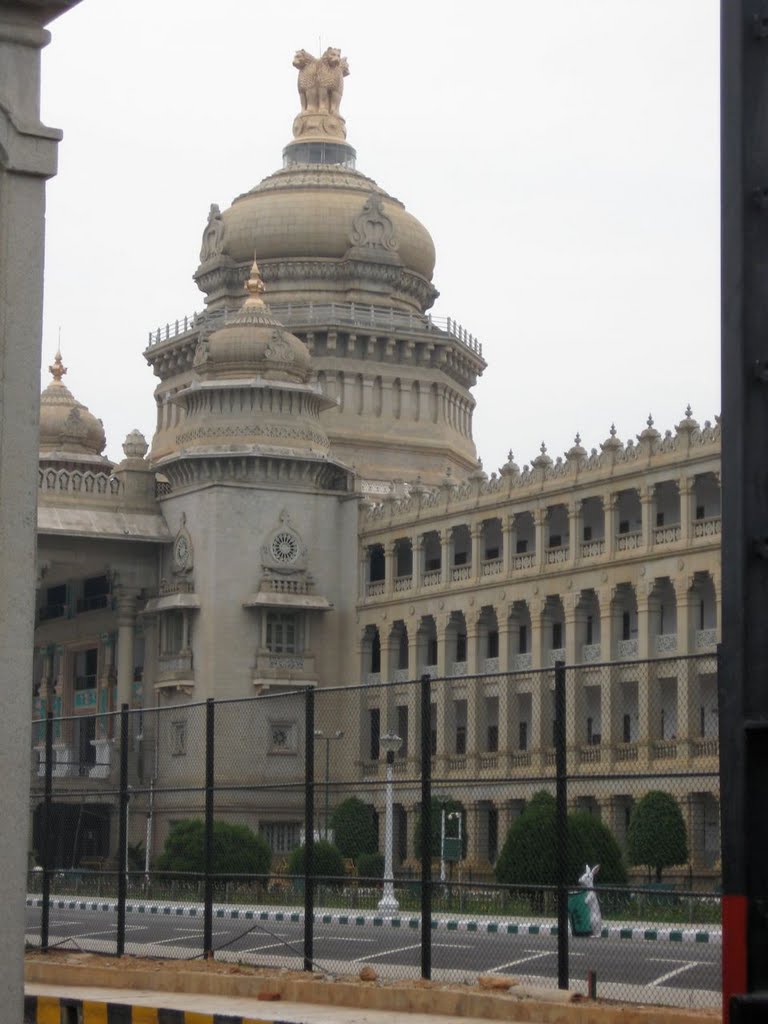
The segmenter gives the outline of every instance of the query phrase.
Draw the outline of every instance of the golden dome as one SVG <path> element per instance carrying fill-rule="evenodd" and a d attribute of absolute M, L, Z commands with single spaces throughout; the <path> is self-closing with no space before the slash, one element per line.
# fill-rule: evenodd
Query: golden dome
<path fill-rule="evenodd" d="M 194 368 L 201 379 L 240 379 L 246 377 L 257 377 L 267 380 L 306 384 L 309 378 L 311 358 L 306 345 L 271 316 L 262 298 L 264 286 L 255 260 L 245 286 L 248 296 L 243 305 L 224 325 L 199 344 L 194 361 Z"/>
<path fill-rule="evenodd" d="M 81 403 L 77 401 L 61 380 L 67 371 L 62 362 L 61 352 L 57 351 L 53 365 L 49 367 L 53 379 L 40 395 L 40 458 L 54 458 L 58 461 L 71 456 L 72 461 L 98 462 L 111 465 L 102 453 L 107 442 L 102 422 L 98 419 Z"/>

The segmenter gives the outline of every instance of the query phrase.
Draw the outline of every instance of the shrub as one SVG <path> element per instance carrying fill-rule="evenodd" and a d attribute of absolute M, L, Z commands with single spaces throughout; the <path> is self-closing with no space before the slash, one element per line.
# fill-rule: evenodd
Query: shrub
<path fill-rule="evenodd" d="M 356 862 L 361 855 L 376 853 L 378 843 L 377 831 L 373 808 L 356 797 L 352 797 L 337 805 L 331 817 L 331 826 L 333 830 L 335 843 L 343 857 L 350 858 Z"/>
<path fill-rule="evenodd" d="M 360 855 L 357 866 L 359 876 L 363 879 L 382 879 L 384 875 L 384 870 L 385 860 L 384 855 L 378 852 L 368 852 Z"/>
<path fill-rule="evenodd" d="M 265 838 L 255 833 L 245 825 L 216 821 L 213 827 L 213 873 L 225 875 L 268 875 L 271 863 L 271 851 Z M 204 851 L 205 827 L 202 819 L 190 819 L 175 823 L 171 828 L 166 839 L 163 852 L 158 859 L 157 868 L 162 871 L 200 873 L 204 872 Z"/>
<path fill-rule="evenodd" d="M 335 879 L 344 877 L 344 866 L 342 854 L 336 846 L 325 840 L 319 840 L 314 843 L 314 875 L 320 878 Z M 303 876 L 305 869 L 306 844 L 294 849 L 289 858 L 288 865 L 288 873 L 297 876 Z"/>
<path fill-rule="evenodd" d="M 687 863 L 688 857 L 687 835 L 683 815 L 675 799 L 670 795 L 661 791 L 650 791 L 638 801 L 631 814 L 627 836 L 628 857 L 632 865 L 646 865 L 655 871 L 656 882 L 661 882 L 663 867 Z"/>

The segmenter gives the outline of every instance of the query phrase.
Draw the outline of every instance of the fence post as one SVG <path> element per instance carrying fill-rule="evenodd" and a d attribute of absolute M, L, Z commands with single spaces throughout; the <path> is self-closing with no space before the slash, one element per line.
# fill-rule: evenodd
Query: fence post
<path fill-rule="evenodd" d="M 568 946 L 568 881 L 567 876 L 568 858 L 567 808 L 566 709 L 566 671 L 564 662 L 559 661 L 555 663 L 555 722 L 556 786 L 556 852 L 557 874 L 557 951 L 558 985 L 559 989 L 568 989 L 569 979 Z"/>
<path fill-rule="evenodd" d="M 305 848 L 304 873 L 304 970 L 311 972 L 313 968 L 314 904 L 314 753 L 315 727 L 315 691 L 310 687 L 306 689 L 305 708 Z"/>
<path fill-rule="evenodd" d="M 41 943 L 41 951 L 48 951 L 49 937 L 50 905 L 50 887 L 51 865 L 50 861 L 51 831 L 53 726 L 53 715 L 52 710 L 48 709 L 46 717 L 45 730 L 45 760 L 44 801 L 41 856 L 43 869 L 42 882 Z"/>
<path fill-rule="evenodd" d="M 204 904 L 203 949 L 205 959 L 213 959 L 212 927 L 213 923 L 213 901 L 214 805 L 214 741 L 215 703 L 213 697 L 206 700 L 205 767 L 204 880 Z"/>
<path fill-rule="evenodd" d="M 431 871 L 432 859 L 431 751 L 431 678 L 429 674 L 422 674 L 420 682 L 421 741 L 421 848 L 420 852 L 421 866 L 421 976 L 425 979 L 431 979 L 432 885 Z"/>
<path fill-rule="evenodd" d="M 126 864 L 128 812 L 128 754 L 129 732 L 129 704 L 122 703 L 120 713 L 120 747 L 119 792 L 118 806 L 119 810 L 117 862 L 118 867 L 117 884 L 117 931 L 116 956 L 123 956 L 125 947 L 127 886 Z"/>

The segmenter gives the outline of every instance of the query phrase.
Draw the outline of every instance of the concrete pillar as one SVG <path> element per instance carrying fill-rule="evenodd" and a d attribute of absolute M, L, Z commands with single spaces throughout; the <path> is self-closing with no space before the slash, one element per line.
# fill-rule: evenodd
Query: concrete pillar
<path fill-rule="evenodd" d="M 467 675 L 475 675 L 479 670 L 478 645 L 478 631 L 476 623 L 467 625 L 466 653 Z"/>
<path fill-rule="evenodd" d="M 440 532 L 441 542 L 441 581 L 444 586 L 451 581 L 452 565 L 452 527 L 446 527 Z"/>
<path fill-rule="evenodd" d="M 472 524 L 470 528 L 471 538 L 471 557 L 472 561 L 471 570 L 472 579 L 479 580 L 481 573 L 481 563 L 483 552 L 483 526 L 481 522 L 477 522 Z"/>
<path fill-rule="evenodd" d="M 423 536 L 420 532 L 413 535 L 412 544 L 412 563 L 413 585 L 414 590 L 420 589 L 424 569 L 423 560 L 424 560 L 423 547 Z"/>
<path fill-rule="evenodd" d="M 545 564 L 545 540 L 544 540 L 547 511 L 545 508 L 540 508 L 533 511 L 533 516 L 535 532 L 535 555 L 536 565 L 541 569 Z"/>
<path fill-rule="evenodd" d="M 496 608 L 497 619 L 499 672 L 507 672 L 511 671 L 510 637 L 510 621 L 506 613 L 506 609 L 502 609 Z"/>
<path fill-rule="evenodd" d="M 515 517 L 511 514 L 507 514 L 502 521 L 503 541 L 503 548 L 502 552 L 503 564 L 503 573 L 505 577 L 509 577 L 513 570 L 513 562 L 516 546 L 517 533 L 515 525 Z"/>
<path fill-rule="evenodd" d="M 395 545 L 394 541 L 385 541 L 384 546 L 385 572 L 384 590 L 385 594 L 391 594 L 394 589 L 394 579 L 396 570 L 395 549 Z"/>
<path fill-rule="evenodd" d="M 692 477 L 681 477 L 678 485 L 679 489 L 680 507 L 680 540 L 685 544 L 689 543 L 692 531 L 694 491 L 694 481 Z"/>
<path fill-rule="evenodd" d="M 13 580 L 15 585 L 0 587 L 0 649 L 3 655 L 3 713 L 0 717 L 0 776 L 3 780 L 0 814 L 5 822 L 23 823 L 28 820 L 28 794 L 31 741 L 31 683 L 33 654 L 38 439 L 45 199 L 45 181 L 56 173 L 58 133 L 40 123 L 40 51 L 51 39 L 44 26 L 75 3 L 55 0 L 42 4 L 28 0 L 0 3 L 0 277 L 0 562 L 5 580 Z M 24 898 L 27 862 L 27 829 L 19 827 L 0 829 L 0 905 L 3 909 L 3 926 L 0 930 L 0 1004 L 7 1021 L 21 1021 L 23 1013 Z"/>
<path fill-rule="evenodd" d="M 136 619 L 136 592 L 128 590 L 117 593 L 118 642 L 117 647 L 117 685 L 118 689 L 117 700 L 118 710 L 125 703 L 131 704 L 134 668 L 134 646 Z"/>
<path fill-rule="evenodd" d="M 650 551 L 653 546 L 653 542 L 655 523 L 655 512 L 656 508 L 655 495 L 655 485 L 651 485 L 646 487 L 641 487 L 639 494 L 641 506 L 641 518 L 642 544 L 645 549 Z"/>
<path fill-rule="evenodd" d="M 614 494 L 603 495 L 604 526 L 605 536 L 605 551 L 609 559 L 614 557 L 616 549 L 616 514 L 617 500 Z"/>
<path fill-rule="evenodd" d="M 581 556 L 582 522 L 582 500 L 576 499 L 568 505 L 569 527 L 569 557 L 572 563 L 579 564 Z"/>

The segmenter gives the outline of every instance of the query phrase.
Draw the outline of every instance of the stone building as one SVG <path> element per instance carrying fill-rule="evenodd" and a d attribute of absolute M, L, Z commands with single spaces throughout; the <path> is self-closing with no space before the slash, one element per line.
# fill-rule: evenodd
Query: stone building
<path fill-rule="evenodd" d="M 323 98 L 305 84 L 313 66 L 339 91 L 348 67 L 330 48 L 320 60 L 296 54 L 304 105 L 279 169 L 222 211 L 212 204 L 194 277 L 205 298 L 205 311 L 151 333 L 144 355 L 156 374 L 157 425 L 150 449 L 140 433 L 129 434 L 118 466 L 104 458 L 104 428 L 63 384 L 64 368 L 58 353 L 41 399 L 35 709 L 69 717 L 56 726 L 53 772 L 74 799 L 60 821 L 64 847 L 77 815 L 77 792 L 115 777 L 115 727 L 104 715 L 122 705 L 173 710 L 154 717 L 164 783 L 181 784 L 193 772 L 190 703 L 276 694 L 275 711 L 260 723 L 231 720 L 227 756 L 253 777 L 300 780 L 303 770 L 301 724 L 292 692 L 367 683 L 350 698 L 337 691 L 322 702 L 324 722 L 343 727 L 347 760 L 362 795 L 381 805 L 379 735 L 393 729 L 404 739 L 396 767 L 402 776 L 417 760 L 416 677 L 434 675 L 433 752 L 444 779 L 475 780 L 466 808 L 473 824 L 469 860 L 487 868 L 526 791 L 507 782 L 551 773 L 551 675 L 540 672 L 560 659 L 575 667 L 568 741 L 581 770 L 571 800 L 601 816 L 622 839 L 636 790 L 619 780 L 595 793 L 589 773 L 647 776 L 694 773 L 681 790 L 697 871 L 715 867 L 719 794 L 694 774 L 717 771 L 715 648 L 719 634 L 720 424 L 699 426 L 690 412 L 663 436 L 649 423 L 634 441 L 621 442 L 613 428 L 598 452 L 575 445 L 554 462 L 545 449 L 522 472 L 512 459 L 488 478 L 472 441 L 473 385 L 486 366 L 479 343 L 454 320 L 432 317 L 434 246 L 428 232 L 402 203 L 360 172 L 332 91 Z M 251 798 L 232 810 L 266 832 L 277 854 L 299 841 L 301 806 L 287 797 L 280 806 Z M 396 834 L 401 860 L 409 855 L 419 796 L 415 786 L 398 800 Z M 107 824 L 93 844 L 69 855 L 106 856 L 115 846 Z M 39 734 L 33 802 L 45 767 Z M 702 654 L 701 658 L 668 662 L 664 657 Z M 186 810 L 179 796 L 166 816 Z"/>

